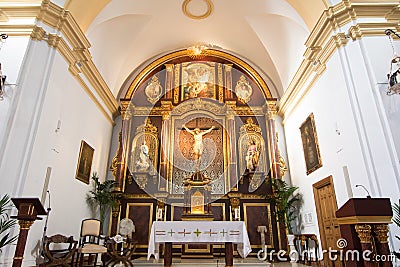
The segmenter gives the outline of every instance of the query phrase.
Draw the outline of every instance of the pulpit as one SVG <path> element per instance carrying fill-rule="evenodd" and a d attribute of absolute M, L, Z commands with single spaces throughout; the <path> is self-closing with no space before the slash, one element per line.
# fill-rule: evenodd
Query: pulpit
<path fill-rule="evenodd" d="M 391 206 L 390 199 L 386 198 L 374 198 L 369 197 L 365 198 L 354 198 L 350 199 L 340 208 L 336 211 L 336 215 L 340 228 L 341 235 L 347 242 L 347 246 L 343 247 L 345 251 L 345 255 L 351 255 L 350 250 L 357 251 L 360 256 L 359 260 L 352 257 L 346 258 L 346 266 L 381 266 L 385 267 L 392 266 L 389 255 L 391 254 L 389 250 L 388 241 L 388 223 L 391 223 L 391 219 L 393 214 Z M 366 253 L 367 257 L 362 257 L 364 251 L 370 250 L 372 254 Z M 380 261 L 376 262 L 372 259 L 379 254 Z"/>
<path fill-rule="evenodd" d="M 213 216 L 211 206 L 211 186 L 208 184 L 212 181 L 203 174 L 199 172 L 196 172 L 188 178 L 184 180 L 184 207 L 182 216 L 182 220 L 213 220 Z"/>
<path fill-rule="evenodd" d="M 20 226 L 20 230 L 19 234 L 16 248 L 13 261 L 13 267 L 20 267 L 22 264 L 25 247 L 29 230 L 31 226 L 35 220 L 42 220 L 38 215 L 47 215 L 46 211 L 38 198 L 11 198 L 13 203 L 18 210 L 17 216 L 11 216 L 17 219 Z"/>

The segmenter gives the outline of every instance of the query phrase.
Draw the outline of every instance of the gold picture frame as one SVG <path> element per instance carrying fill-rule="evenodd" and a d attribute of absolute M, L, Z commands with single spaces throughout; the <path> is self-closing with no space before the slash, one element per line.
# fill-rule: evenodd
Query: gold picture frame
<path fill-rule="evenodd" d="M 92 164 L 94 152 L 94 149 L 83 140 L 82 139 L 81 143 L 79 155 L 76 172 L 76 179 L 77 179 L 87 184 L 89 184 Z"/>
<path fill-rule="evenodd" d="M 300 130 L 306 166 L 306 171 L 307 175 L 311 173 L 316 170 L 322 166 L 322 164 L 319 147 L 314 118 L 314 116 L 312 112 L 300 126 Z"/>
<path fill-rule="evenodd" d="M 216 99 L 216 90 L 215 81 L 216 77 L 215 72 L 215 62 L 186 62 L 182 64 L 182 73 L 181 100 L 183 101 L 188 99 L 204 97 L 207 98 Z"/>

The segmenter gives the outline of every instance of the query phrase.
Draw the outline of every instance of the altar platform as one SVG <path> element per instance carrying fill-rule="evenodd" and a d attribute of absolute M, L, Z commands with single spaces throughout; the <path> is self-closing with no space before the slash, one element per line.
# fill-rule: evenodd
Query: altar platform
<path fill-rule="evenodd" d="M 221 258 L 205 259 L 190 259 L 172 258 L 172 265 L 178 267 L 192 267 L 197 266 L 212 267 L 210 266 L 217 267 L 215 266 L 221 267 L 225 267 L 225 260 L 223 256 Z M 247 258 L 243 259 L 239 258 L 234 258 L 234 266 L 243 267 L 252 267 L 250 266 L 259 267 L 268 267 L 277 264 L 273 264 L 268 262 L 262 262 L 255 258 Z M 145 257 L 142 258 L 134 259 L 133 263 L 135 267 L 163 267 L 163 259 L 157 260 L 152 260 L 148 261 Z M 283 267 L 286 265 L 278 265 Z M 288 264 L 287 266 L 293 266 Z"/>
<path fill-rule="evenodd" d="M 217 259 L 216 258 L 212 259 L 189 259 L 173 258 L 173 267 L 192 267 L 197 266 L 212 267 L 210 266 L 217 267 L 224 267 L 225 265 L 224 257 Z M 305 267 L 306 265 L 301 264 L 297 263 L 283 262 L 276 263 L 265 262 L 261 262 L 255 258 L 247 258 L 243 259 L 235 258 L 234 261 L 234 266 L 245 267 Z M 135 267 L 163 267 L 163 263 L 162 259 L 160 260 L 147 261 L 146 257 L 140 257 L 142 258 L 134 259 L 133 263 Z"/>

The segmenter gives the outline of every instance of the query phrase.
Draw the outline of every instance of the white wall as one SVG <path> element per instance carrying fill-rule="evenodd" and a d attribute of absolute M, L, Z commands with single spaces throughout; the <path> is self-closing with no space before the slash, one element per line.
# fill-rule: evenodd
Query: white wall
<path fill-rule="evenodd" d="M 52 171 L 48 188 L 51 194 L 51 212 L 49 218 L 47 234 L 52 235 L 58 233 L 69 236 L 73 235 L 77 241 L 79 236 L 81 220 L 93 216 L 86 202 L 86 196 L 92 185 L 88 185 L 76 179 L 75 175 L 79 153 L 81 140 L 84 140 L 95 149 L 92 170 L 97 172 L 101 179 L 105 179 L 107 172 L 109 151 L 111 144 L 112 130 L 113 126 L 68 71 L 68 66 L 59 53 L 55 52 L 47 82 L 41 75 L 31 81 L 40 84 L 47 84 L 41 108 L 38 114 L 39 120 L 33 135 L 31 151 L 27 155 L 26 179 L 19 177 L 2 176 L 2 185 L 18 183 L 18 196 L 27 197 L 41 197 L 47 167 L 51 167 Z M 33 251 L 42 235 L 45 220 L 35 222 L 30 230 L 24 258 L 23 266 L 32 266 L 34 262 Z M 10 261 L 14 253 L 13 250 L 7 252 L 3 261 Z M 20 166 L 21 162 L 16 162 L 13 166 L 7 165 L 7 171 Z M 19 135 L 19 127 L 14 123 L 13 132 Z M 33 57 L 43 57 L 46 51 L 40 50 L 43 55 L 29 55 Z M 56 133 L 58 121 L 61 121 L 60 128 Z M 5 157 L 12 155 L 11 148 Z M 24 105 L 20 105 L 18 109 L 22 112 Z M 38 42 L 34 41 L 34 45 L 42 46 Z M 32 61 L 28 61 L 31 67 L 34 68 Z M 11 186 L 8 193 L 13 195 Z M 25 86 L 23 90 L 29 90 Z M 19 146 L 24 146 L 23 142 Z"/>
<path fill-rule="evenodd" d="M 112 131 L 112 125 L 104 116 L 67 70 L 68 66 L 60 55 L 56 54 L 41 117 L 34 148 L 29 166 L 29 176 L 23 190 L 23 196 L 41 196 L 47 166 L 52 167 L 49 189 L 51 193 L 51 213 L 48 224 L 48 235 L 59 233 L 69 236 L 73 234 L 78 241 L 81 220 L 92 216 L 86 202 L 86 196 L 88 192 L 92 188 L 92 184 L 88 185 L 76 179 L 75 176 L 81 140 L 84 140 L 95 149 L 92 167 L 92 172 L 96 171 L 104 181 L 105 178 Z M 41 236 L 44 223 L 39 221 L 33 226 L 26 251 L 30 251 Z M 58 120 L 62 121 L 60 130 L 56 132 Z"/>
<path fill-rule="evenodd" d="M 6 86 L 5 90 L 4 99 L 0 101 L 0 143 L 3 138 L 5 129 L 6 128 L 9 109 L 11 100 L 12 100 L 14 90 L 18 90 L 18 87 L 15 85 L 18 77 L 19 72 L 21 67 L 22 61 L 26 51 L 29 37 L 25 37 L 9 36 L 2 45 L 0 52 L 0 62 L 2 66 L 2 74 L 7 76 L 6 84 L 11 84 Z"/>
<path fill-rule="evenodd" d="M 327 64 L 327 69 L 313 87 L 305 96 L 292 114 L 287 115 L 284 127 L 292 180 L 293 184 L 299 187 L 304 199 L 302 210 L 302 217 L 309 213 L 313 219 L 311 224 L 303 225 L 302 233 L 319 233 L 317 218 L 312 185 L 332 174 L 336 193 L 337 203 L 339 208 L 351 197 L 365 197 L 366 193 L 360 188 L 355 188 L 355 184 L 361 184 L 367 187 L 373 197 L 389 197 L 394 201 L 398 201 L 399 195 L 399 185 L 397 181 L 396 167 L 393 167 L 392 145 L 390 139 L 389 131 L 384 122 L 385 116 L 379 103 L 379 91 L 374 72 L 379 68 L 372 68 L 370 62 L 376 62 L 373 56 L 382 55 L 382 49 L 369 49 L 370 40 L 366 38 L 368 40 L 350 42 L 345 46 L 336 51 Z M 307 176 L 299 127 L 305 120 L 310 113 L 314 114 L 316 128 L 323 166 Z M 350 188 L 346 187 L 346 182 L 343 169 L 346 165 L 349 172 Z M 392 227 L 390 240 L 393 246 L 393 234 L 397 231 Z M 397 243 L 395 247 L 400 247 Z"/>

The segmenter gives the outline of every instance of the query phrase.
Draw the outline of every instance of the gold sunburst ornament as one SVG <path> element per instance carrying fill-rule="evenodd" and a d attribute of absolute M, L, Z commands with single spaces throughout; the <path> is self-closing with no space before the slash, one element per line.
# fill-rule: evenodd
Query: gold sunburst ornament
<path fill-rule="evenodd" d="M 209 47 L 208 45 L 202 44 L 198 44 L 187 48 L 187 50 L 188 56 L 195 60 L 197 60 L 201 59 L 205 56 L 207 55 L 207 51 Z"/>
<path fill-rule="evenodd" d="M 193 14 L 192 11 L 189 10 L 189 4 L 194 0 L 185 0 L 182 5 L 182 9 L 184 14 L 189 18 L 198 20 L 200 19 L 204 19 L 210 16 L 213 10 L 213 5 L 211 1 L 212 0 L 195 0 L 198 1 L 202 1 L 206 3 L 207 7 L 207 8 L 204 13 L 200 14 Z"/>

